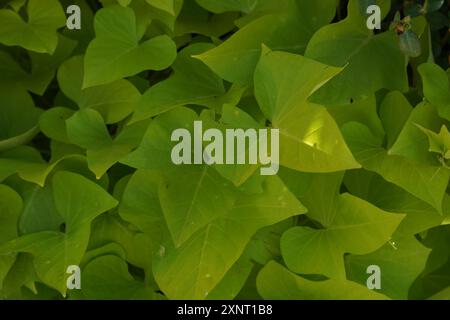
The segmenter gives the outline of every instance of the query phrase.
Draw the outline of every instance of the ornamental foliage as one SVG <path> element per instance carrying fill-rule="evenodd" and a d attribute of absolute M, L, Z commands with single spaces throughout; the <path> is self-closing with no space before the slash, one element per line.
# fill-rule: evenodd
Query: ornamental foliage
<path fill-rule="evenodd" d="M 450 299 L 450 140 L 449 1 L 440 0 L 100 0 L 0 0 L 0 299 Z M 260 174 L 261 164 L 206 164 L 176 165 L 171 162 L 172 132 L 180 127 L 192 132 L 194 121 L 202 121 L 204 128 L 231 129 L 279 129 L 279 172 L 267 177 Z M 69 287 L 71 266 L 79 266 L 81 289 Z M 370 288 L 370 266 L 380 267 L 380 287 Z M 378 17 L 366 10 L 375 4 L 379 10 L 380 28 L 369 28 L 368 20 Z M 66 10 L 73 5 L 80 9 L 78 27 L 69 27 L 69 22 L 76 25 L 77 11 Z"/>

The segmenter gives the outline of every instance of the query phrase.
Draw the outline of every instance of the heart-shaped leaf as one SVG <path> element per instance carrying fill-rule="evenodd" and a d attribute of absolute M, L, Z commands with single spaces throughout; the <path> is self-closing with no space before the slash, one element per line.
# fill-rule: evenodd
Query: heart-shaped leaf
<path fill-rule="evenodd" d="M 110 6 L 99 11 L 95 19 L 95 24 L 96 38 L 92 41 L 87 49 L 85 59 L 85 73 L 83 83 L 83 88 L 106 84 L 122 78 L 134 75 L 145 70 L 161 70 L 170 66 L 175 59 L 176 55 L 176 48 L 174 43 L 168 36 L 160 36 L 142 42 L 137 32 L 135 12 L 130 8 L 118 6 Z"/>
<path fill-rule="evenodd" d="M 13 10 L 5 9 L 0 9 L 0 19 L 2 23 L 0 27 L 0 43 L 10 46 L 18 45 L 26 49 L 31 50 L 36 52 L 53 54 L 57 46 L 58 40 L 57 30 L 65 25 L 65 17 L 63 9 L 57 0 L 29 0 L 27 6 L 27 14 L 28 18 L 25 22 L 22 17 Z"/>

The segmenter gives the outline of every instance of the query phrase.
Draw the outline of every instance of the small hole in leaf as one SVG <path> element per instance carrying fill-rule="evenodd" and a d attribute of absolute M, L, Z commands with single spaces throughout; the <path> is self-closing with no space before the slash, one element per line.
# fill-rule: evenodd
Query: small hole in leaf
<path fill-rule="evenodd" d="M 60 228 L 60 232 L 65 233 L 66 231 L 66 225 L 67 224 L 63 223 L 61 224 L 59 230 Z"/>

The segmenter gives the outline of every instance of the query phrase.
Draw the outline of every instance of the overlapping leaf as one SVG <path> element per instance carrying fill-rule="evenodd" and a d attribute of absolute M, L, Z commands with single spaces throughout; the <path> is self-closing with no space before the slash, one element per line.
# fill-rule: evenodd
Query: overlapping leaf
<path fill-rule="evenodd" d="M 78 265 L 84 255 L 89 237 L 91 223 L 94 218 L 117 205 L 117 201 L 108 194 L 100 187 L 81 176 L 67 172 L 58 172 L 53 179 L 53 193 L 55 205 L 65 224 L 65 232 L 46 231 L 24 235 L 0 246 L 0 254 L 4 255 L 16 252 L 22 252 L 31 253 L 34 258 L 34 265 L 37 275 L 48 285 L 56 289 L 64 295 L 67 289 L 65 280 L 67 267 L 71 265 Z M 65 189 L 68 185 L 71 189 Z"/>

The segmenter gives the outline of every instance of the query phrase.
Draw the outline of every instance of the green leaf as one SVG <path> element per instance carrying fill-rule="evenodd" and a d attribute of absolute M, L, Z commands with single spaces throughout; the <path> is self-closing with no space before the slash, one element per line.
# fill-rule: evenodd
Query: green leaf
<path fill-rule="evenodd" d="M 90 232 L 90 226 L 93 219 L 102 213 L 111 209 L 117 205 L 117 201 L 108 194 L 99 186 L 79 175 L 68 172 L 60 171 L 53 177 L 53 195 L 56 208 L 63 219 L 65 224 L 65 233 L 53 231 L 46 231 L 24 235 L 18 238 L 0 246 L 0 254 L 7 254 L 15 252 L 24 252 L 32 254 L 34 258 L 34 267 L 39 278 L 47 285 L 58 290 L 64 296 L 66 292 L 66 268 L 71 265 L 79 265 L 81 261 L 87 246 Z"/>
<path fill-rule="evenodd" d="M 272 126 L 280 130 L 280 164 L 299 171 L 314 172 L 330 172 L 360 167 L 349 150 L 335 122 L 324 107 L 310 103 L 307 99 L 322 85 L 341 71 L 341 69 L 327 66 L 301 56 L 280 52 L 270 52 L 263 55 L 255 73 L 255 94 L 261 108 L 268 119 L 272 121 Z"/>
<path fill-rule="evenodd" d="M 0 17 L 2 24 L 0 27 L 0 42 L 8 46 L 13 46 L 17 45 L 36 52 L 53 54 L 57 46 L 58 40 L 57 29 L 65 25 L 65 16 L 62 8 L 58 1 L 54 0 L 29 0 L 27 6 L 27 19 L 25 22 L 20 15 L 12 10 L 4 9 L 0 9 Z"/>
<path fill-rule="evenodd" d="M 85 59 L 85 73 L 83 83 L 83 88 L 106 84 L 122 78 L 134 75 L 145 70 L 162 70 L 170 66 L 176 57 L 176 50 L 174 42 L 168 36 L 159 36 L 149 40 L 140 43 L 141 38 L 138 34 L 136 24 L 136 17 L 134 11 L 130 8 L 126 8 L 119 6 L 110 6 L 110 7 L 102 9 L 96 14 L 95 23 L 96 38 L 92 41 L 87 49 Z"/>
<path fill-rule="evenodd" d="M 295 227 L 287 231 L 281 239 L 281 249 L 283 257 L 289 269 L 297 273 L 308 274 L 320 274 L 336 279 L 345 279 L 344 253 L 365 254 L 376 250 L 388 241 L 404 217 L 404 215 L 388 213 L 364 201 L 349 194 L 343 194 L 338 197 L 329 223 L 324 224 L 325 229 L 314 229 L 307 227 Z M 353 239 L 360 239 L 356 243 Z"/>
<path fill-rule="evenodd" d="M 296 275 L 290 272 L 278 263 L 271 261 L 259 272 L 257 280 L 258 293 L 265 299 L 274 300 L 384 300 L 388 298 L 376 292 L 370 290 L 365 287 L 353 282 L 344 279 L 338 280 L 333 279 L 322 281 L 311 281 Z"/>
<path fill-rule="evenodd" d="M 439 115 L 445 119 L 450 120 L 450 81 L 445 71 L 435 64 L 431 63 L 427 63 L 419 66 L 418 70 L 422 78 L 424 95 L 429 102 L 438 109 Z"/>

